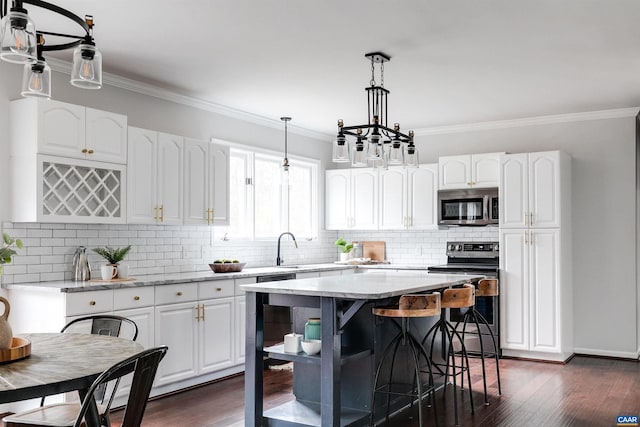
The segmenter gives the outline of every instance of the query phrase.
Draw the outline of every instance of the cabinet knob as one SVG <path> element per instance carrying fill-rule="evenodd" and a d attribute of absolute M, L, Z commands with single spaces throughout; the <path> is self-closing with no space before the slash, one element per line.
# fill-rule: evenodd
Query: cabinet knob
<path fill-rule="evenodd" d="M 89 302 L 89 305 L 94 306 L 96 305 L 96 302 L 92 300 Z"/>
<path fill-rule="evenodd" d="M 222 291 L 222 288 L 218 287 L 219 288 L 216 288 L 217 293 L 218 292 Z"/>
<path fill-rule="evenodd" d="M 88 152 L 88 154 L 93 154 L 94 152 L 94 150 L 93 149 L 89 149 Z"/>
<path fill-rule="evenodd" d="M 86 149 L 82 149 L 81 152 L 85 154 L 89 151 L 85 148 Z"/>
<path fill-rule="evenodd" d="M 137 296 L 135 296 L 132 298 L 136 301 L 139 301 L 140 299 L 140 297 L 136 295 Z"/>
<path fill-rule="evenodd" d="M 178 296 L 182 296 L 184 294 L 180 291 L 179 291 L 175 294 Z"/>

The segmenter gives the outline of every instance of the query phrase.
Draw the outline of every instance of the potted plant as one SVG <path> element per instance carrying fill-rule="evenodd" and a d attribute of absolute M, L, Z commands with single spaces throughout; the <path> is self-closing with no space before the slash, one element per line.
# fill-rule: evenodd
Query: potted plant
<path fill-rule="evenodd" d="M 335 244 L 338 249 L 340 253 L 340 261 L 346 261 L 349 259 L 351 250 L 353 249 L 353 244 L 351 243 L 347 243 L 347 241 L 341 238 L 337 239 L 339 240 L 336 240 Z"/>
<path fill-rule="evenodd" d="M 92 250 L 107 260 L 107 265 L 111 265 L 115 267 L 117 272 L 117 267 L 118 263 L 122 261 L 130 250 L 132 245 L 128 245 L 128 246 L 120 248 L 115 248 L 107 246 L 93 249 Z M 117 278 L 117 274 L 114 276 Z"/>
<path fill-rule="evenodd" d="M 17 252 L 12 248 L 23 249 L 23 244 L 20 239 L 13 239 L 8 233 L 3 233 L 3 243 L 0 249 L 0 276 L 3 272 L 2 264 L 11 263 L 13 254 L 14 256 Z"/>

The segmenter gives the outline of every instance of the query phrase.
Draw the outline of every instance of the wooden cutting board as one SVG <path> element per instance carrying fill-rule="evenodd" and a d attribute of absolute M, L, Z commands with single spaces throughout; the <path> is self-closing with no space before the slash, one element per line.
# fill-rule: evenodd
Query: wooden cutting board
<path fill-rule="evenodd" d="M 385 241 L 363 241 L 363 257 L 378 261 L 383 261 L 386 259 L 385 246 Z"/>

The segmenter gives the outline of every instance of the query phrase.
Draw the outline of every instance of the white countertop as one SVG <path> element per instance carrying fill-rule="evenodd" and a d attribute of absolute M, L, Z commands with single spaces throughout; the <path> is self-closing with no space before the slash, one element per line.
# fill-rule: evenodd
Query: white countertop
<path fill-rule="evenodd" d="M 266 293 L 299 295 L 351 299 L 380 299 L 397 296 L 409 293 L 434 290 L 467 283 L 473 280 L 482 278 L 484 276 L 453 274 L 432 274 L 425 271 L 401 271 L 369 270 L 365 272 L 346 276 L 334 276 L 242 285 L 243 291 Z"/>

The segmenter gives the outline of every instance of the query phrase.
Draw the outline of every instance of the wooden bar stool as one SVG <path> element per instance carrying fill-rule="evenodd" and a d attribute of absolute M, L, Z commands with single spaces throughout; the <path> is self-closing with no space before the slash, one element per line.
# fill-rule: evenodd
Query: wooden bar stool
<path fill-rule="evenodd" d="M 464 390 L 464 372 L 467 372 L 469 396 L 472 414 L 474 413 L 474 409 L 468 357 L 462 336 L 446 318 L 446 312 L 443 310 L 437 323 L 433 326 L 429 330 L 422 340 L 422 345 L 430 341 L 429 352 L 429 356 L 433 364 L 444 378 L 445 384 L 445 390 L 449 376 L 449 370 L 451 367 L 451 377 L 453 381 L 454 410 L 455 426 L 459 425 L 457 396 L 456 390 L 457 388 L 456 378 L 459 373 L 461 375 L 460 388 Z M 443 290 L 442 294 L 441 305 L 441 309 L 458 308 L 471 308 L 475 303 L 475 287 L 470 284 L 466 284 L 461 287 Z M 433 362 L 433 352 L 435 347 L 434 343 L 439 332 L 443 338 L 443 357 L 447 360 L 442 364 Z M 457 352 L 454 349 L 456 338 L 461 351 Z M 459 365 L 456 365 L 456 353 L 459 353 L 461 358 Z M 459 372 L 456 372 L 456 368 L 460 368 Z"/>
<path fill-rule="evenodd" d="M 489 405 L 487 391 L 487 387 L 485 361 L 487 357 L 494 358 L 496 367 L 498 387 L 498 395 L 501 395 L 501 387 L 499 367 L 499 352 L 495 337 L 485 317 L 476 309 L 475 305 L 466 312 L 463 317 L 454 327 L 458 330 L 461 321 L 463 325 L 461 333 L 463 340 L 466 334 L 477 335 L 480 346 L 480 354 L 469 356 L 481 358 L 482 367 L 485 405 Z M 476 297 L 497 297 L 499 294 L 499 284 L 498 279 L 483 279 L 478 282 L 478 286 L 476 292 Z M 490 336 L 493 348 L 491 349 L 485 349 L 483 336 Z M 467 331 L 467 326 L 470 322 L 476 326 L 476 331 Z M 485 332 L 481 329 L 481 325 L 484 325 Z"/>
<path fill-rule="evenodd" d="M 423 427 L 422 402 L 423 396 L 428 395 L 430 403 L 433 403 L 435 425 L 437 425 L 437 413 L 434 396 L 435 388 L 430 360 L 423 346 L 409 331 L 410 319 L 437 316 L 441 314 L 440 303 L 440 294 L 436 292 L 431 294 L 413 294 L 401 296 L 397 307 L 373 307 L 373 314 L 377 316 L 401 319 L 401 330 L 391 341 L 384 351 L 375 373 L 371 403 L 370 425 L 374 425 L 375 420 L 374 413 L 375 398 L 377 393 L 387 394 L 385 423 L 389 423 L 389 413 L 391 396 L 409 397 L 411 406 L 416 398 L 418 402 L 418 409 L 419 425 Z M 393 376 L 397 353 L 400 345 L 404 345 L 409 348 L 414 374 L 412 383 L 393 382 Z M 378 385 L 378 384 L 385 361 L 391 354 L 391 361 L 387 384 Z M 420 374 L 425 372 L 420 363 L 421 358 L 425 361 L 428 377 L 425 385 Z M 401 362 L 406 365 L 406 361 Z"/>

